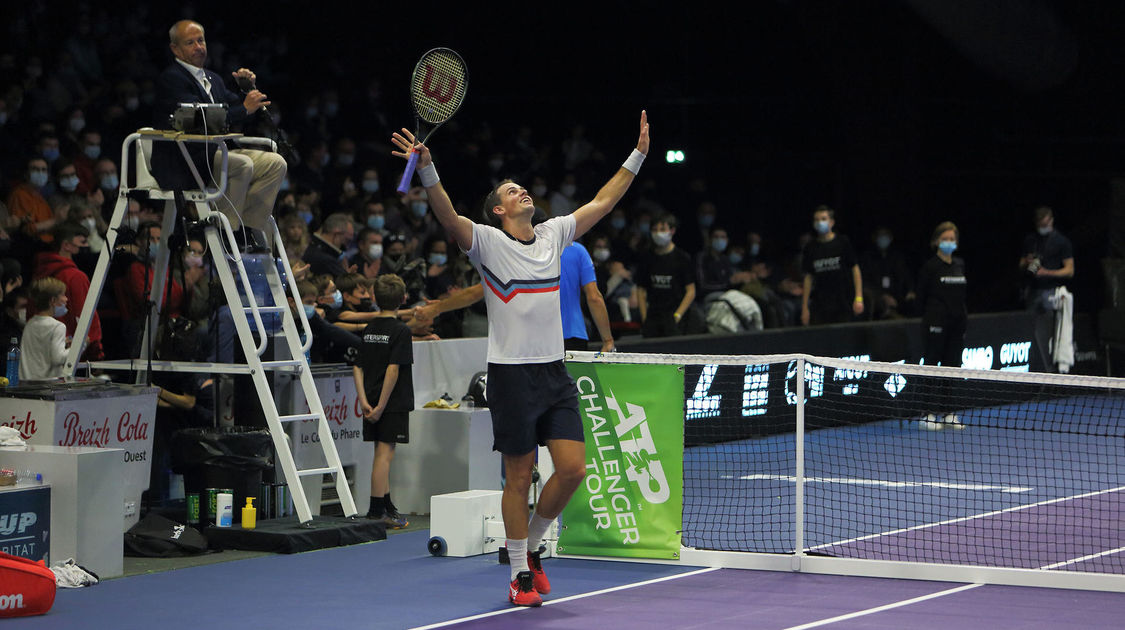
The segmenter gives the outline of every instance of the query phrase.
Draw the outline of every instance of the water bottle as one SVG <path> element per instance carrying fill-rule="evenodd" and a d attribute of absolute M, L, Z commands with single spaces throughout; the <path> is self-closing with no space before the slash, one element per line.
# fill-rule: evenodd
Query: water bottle
<path fill-rule="evenodd" d="M 27 485 L 41 485 L 43 482 L 43 477 L 41 473 L 36 473 L 29 470 L 19 470 L 17 473 L 17 483 L 21 483 Z"/>
<path fill-rule="evenodd" d="M 10 348 L 7 354 L 6 376 L 8 380 L 8 386 L 13 387 L 17 386 L 19 382 L 19 365 L 21 353 L 17 337 L 12 337 L 10 341 Z"/>

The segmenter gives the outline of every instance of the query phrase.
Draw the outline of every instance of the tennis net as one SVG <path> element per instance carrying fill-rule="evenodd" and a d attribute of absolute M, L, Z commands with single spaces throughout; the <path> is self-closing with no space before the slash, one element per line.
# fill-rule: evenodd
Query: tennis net
<path fill-rule="evenodd" d="M 682 545 L 689 549 L 839 558 L 896 563 L 1125 575 L 1125 422 L 1125 382 L 1108 378 L 953 369 L 805 356 L 597 355 L 576 352 L 576 359 L 620 363 L 667 363 L 684 366 L 684 484 Z M 935 579 L 956 579 L 956 575 L 934 574 Z"/>

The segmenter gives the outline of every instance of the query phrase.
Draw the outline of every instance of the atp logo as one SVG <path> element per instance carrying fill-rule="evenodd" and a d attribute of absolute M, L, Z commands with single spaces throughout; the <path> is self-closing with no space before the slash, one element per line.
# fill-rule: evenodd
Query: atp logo
<path fill-rule="evenodd" d="M 670 498 L 670 489 L 661 462 L 657 459 L 658 453 L 649 428 L 645 410 L 642 406 L 627 402 L 624 412 L 611 390 L 605 397 L 607 407 L 616 413 L 619 418 L 614 430 L 619 439 L 620 448 L 628 464 L 625 475 L 629 481 L 636 484 L 645 500 L 653 504 L 665 503 Z"/>

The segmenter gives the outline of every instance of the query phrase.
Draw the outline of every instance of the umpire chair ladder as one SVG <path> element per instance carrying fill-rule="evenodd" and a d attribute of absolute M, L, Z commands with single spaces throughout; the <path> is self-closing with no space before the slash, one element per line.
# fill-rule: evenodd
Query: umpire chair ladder
<path fill-rule="evenodd" d="M 354 517 L 357 511 L 306 356 L 313 337 L 294 282 L 288 282 L 289 294 L 298 306 L 299 321 L 288 306 L 282 276 L 272 258 L 261 265 L 272 302 L 259 305 L 228 218 L 211 205 L 225 194 L 228 181 L 228 150 L 225 140 L 237 140 L 240 144 L 275 150 L 274 141 L 233 134 L 203 136 L 148 129 L 143 129 L 126 137 L 122 149 L 120 188 L 108 231 L 73 338 L 85 339 L 106 280 L 121 224 L 127 212 L 130 191 L 146 191 L 150 200 L 165 200 L 160 249 L 156 258 L 148 299 L 153 306 L 146 319 L 140 358 L 91 362 L 90 368 L 136 370 L 141 381 L 151 370 L 251 375 L 270 433 L 276 455 L 300 522 L 307 525 L 313 518 L 300 478 L 328 474 L 335 475 L 335 488 L 345 516 Z M 182 195 L 184 207 L 193 209 L 203 225 L 208 255 L 219 279 L 246 363 L 220 363 L 156 360 L 147 359 L 149 334 L 158 325 L 170 255 L 168 241 L 176 224 L 178 195 Z M 175 142 L 199 188 L 180 192 L 162 189 L 149 172 L 148 159 L 152 142 Z M 289 423 L 316 420 L 325 466 L 298 470 L 285 427 Z M 309 413 L 280 415 L 267 371 L 294 373 L 309 409 Z M 222 155 L 218 186 L 207 188 L 185 145 L 194 143 L 215 144 Z M 263 361 L 269 337 L 262 315 L 279 317 L 289 359 Z M 276 225 L 271 216 L 268 237 L 287 278 L 294 277 Z M 74 376 L 84 344 L 74 342 L 68 351 L 65 369 Z M 130 164 L 136 164 L 136 184 L 130 188 Z M 130 150 L 135 151 L 135 162 L 130 161 Z"/>

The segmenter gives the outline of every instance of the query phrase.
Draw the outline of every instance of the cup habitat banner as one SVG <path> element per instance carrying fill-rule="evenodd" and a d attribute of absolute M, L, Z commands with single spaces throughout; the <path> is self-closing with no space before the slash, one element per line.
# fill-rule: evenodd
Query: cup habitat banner
<path fill-rule="evenodd" d="M 676 559 L 681 546 L 683 479 L 683 372 L 681 366 L 568 363 L 567 367 L 578 388 L 579 406 L 585 433 L 586 477 L 563 513 L 558 551 L 565 554 Z"/>

